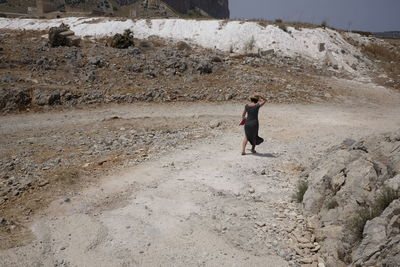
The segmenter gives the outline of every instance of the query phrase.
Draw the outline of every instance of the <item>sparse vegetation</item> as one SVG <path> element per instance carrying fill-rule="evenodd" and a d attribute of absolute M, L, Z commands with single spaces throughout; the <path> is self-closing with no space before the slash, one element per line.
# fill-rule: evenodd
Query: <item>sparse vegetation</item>
<path fill-rule="evenodd" d="M 111 39 L 109 43 L 110 46 L 116 48 L 121 49 L 125 49 L 131 46 L 135 46 L 134 45 L 133 33 L 128 29 L 126 29 L 123 34 L 115 34 Z"/>
<path fill-rule="evenodd" d="M 191 49 L 190 45 L 183 41 L 181 41 L 177 43 L 177 49 L 182 51 L 183 50 L 191 50 Z"/>
<path fill-rule="evenodd" d="M 327 20 L 323 20 L 320 25 L 321 27 L 325 29 L 327 26 L 328 28 L 328 24 Z"/>
<path fill-rule="evenodd" d="M 246 43 L 245 44 L 244 50 L 247 52 L 249 52 L 253 51 L 253 50 L 255 47 L 255 39 L 253 35 L 250 40 Z"/>
<path fill-rule="evenodd" d="M 66 168 L 68 169 L 63 169 L 59 170 L 54 173 L 54 180 L 61 183 L 70 185 L 76 183 L 80 176 L 80 172 L 78 170 L 70 168 Z"/>
<path fill-rule="evenodd" d="M 139 43 L 139 47 L 144 48 L 148 48 L 152 47 L 151 42 L 150 42 L 146 40 L 141 40 Z"/>
<path fill-rule="evenodd" d="M 381 215 L 384 210 L 389 206 L 391 202 L 395 200 L 400 198 L 400 192 L 387 187 L 384 187 L 373 203 L 370 204 L 369 207 L 364 207 L 358 210 L 356 215 L 351 219 L 347 225 L 349 229 L 353 234 L 356 241 L 362 240 L 364 228 L 367 221 L 371 220 Z"/>
<path fill-rule="evenodd" d="M 308 184 L 307 181 L 301 180 L 297 185 L 297 190 L 293 196 L 293 199 L 297 201 L 299 203 L 301 203 L 303 200 L 304 195 L 308 188 Z"/>
<path fill-rule="evenodd" d="M 286 25 L 282 24 L 278 24 L 278 27 L 285 32 L 288 32 L 287 27 Z"/>
<path fill-rule="evenodd" d="M 327 207 L 330 211 L 330 209 L 334 209 L 339 206 L 338 202 L 334 199 L 332 199 L 327 203 Z"/>
<path fill-rule="evenodd" d="M 396 54 L 387 47 L 383 45 L 381 45 L 374 43 L 372 43 L 368 45 L 362 47 L 362 51 L 367 54 L 377 59 L 381 59 L 390 61 L 396 58 Z"/>

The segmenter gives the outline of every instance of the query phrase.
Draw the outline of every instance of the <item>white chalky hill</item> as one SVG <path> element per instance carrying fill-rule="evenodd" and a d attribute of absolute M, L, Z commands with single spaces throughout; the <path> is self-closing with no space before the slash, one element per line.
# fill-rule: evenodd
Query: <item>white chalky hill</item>
<path fill-rule="evenodd" d="M 317 64 L 323 64 L 327 63 L 355 74 L 355 65 L 359 70 L 365 66 L 363 57 L 360 51 L 345 40 L 339 32 L 329 29 L 316 28 L 312 29 L 308 28 L 297 29 L 290 27 L 285 31 L 274 25 L 262 26 L 255 22 L 237 21 L 207 20 L 164 19 L 142 20 L 124 20 L 109 18 L 85 18 L 71 17 L 67 18 L 46 20 L 42 19 L 14 19 L 0 18 L 0 28 L 7 29 L 45 30 L 59 25 L 63 22 L 69 25 L 76 35 L 83 36 L 103 37 L 121 33 L 126 29 L 131 29 L 136 38 L 147 38 L 151 35 L 175 41 L 184 41 L 207 48 L 218 49 L 224 51 L 232 51 L 237 53 L 273 50 L 278 54 L 291 57 L 301 57 Z"/>

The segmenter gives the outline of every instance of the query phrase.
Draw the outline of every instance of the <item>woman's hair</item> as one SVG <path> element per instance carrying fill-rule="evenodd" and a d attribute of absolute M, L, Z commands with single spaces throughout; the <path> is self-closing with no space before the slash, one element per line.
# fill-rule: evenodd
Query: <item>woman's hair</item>
<path fill-rule="evenodd" d="M 250 101 L 254 103 L 258 103 L 259 99 L 259 98 L 255 96 L 251 96 L 250 99 Z"/>

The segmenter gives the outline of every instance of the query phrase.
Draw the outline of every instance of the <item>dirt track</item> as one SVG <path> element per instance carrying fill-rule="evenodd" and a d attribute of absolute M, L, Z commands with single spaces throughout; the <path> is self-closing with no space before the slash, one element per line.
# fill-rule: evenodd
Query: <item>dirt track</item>
<path fill-rule="evenodd" d="M 67 114 L 69 122 L 84 123 L 95 123 L 106 114 L 118 114 L 127 119 L 165 116 L 181 120 L 185 117 L 195 121 L 200 118 L 213 119 L 217 118 L 227 126 L 213 132 L 214 136 L 191 141 L 186 145 L 177 147 L 132 168 L 122 169 L 97 181 L 95 185 L 71 194 L 67 193 L 36 216 L 30 226 L 35 238 L 33 242 L 21 247 L 0 251 L 0 265 L 5 266 L 216 266 L 277 266 L 298 265 L 304 257 L 311 257 L 311 254 L 296 255 L 292 233 L 302 235 L 305 229 L 304 220 L 297 205 L 290 200 L 300 172 L 327 149 L 345 139 L 394 130 L 400 127 L 400 106 L 396 105 L 397 95 L 384 96 L 378 104 L 372 104 L 276 105 L 267 105 L 260 113 L 261 129 L 259 134 L 267 140 L 258 149 L 259 155 L 240 156 L 240 144 L 243 130 L 236 124 L 235 116 L 240 117 L 242 104 L 195 104 L 129 105 L 102 107 L 90 110 L 20 115 L 2 118 L 2 131 L 6 132 L 12 121 L 12 129 L 25 130 L 53 125 L 54 120 L 63 125 L 62 117 Z"/>

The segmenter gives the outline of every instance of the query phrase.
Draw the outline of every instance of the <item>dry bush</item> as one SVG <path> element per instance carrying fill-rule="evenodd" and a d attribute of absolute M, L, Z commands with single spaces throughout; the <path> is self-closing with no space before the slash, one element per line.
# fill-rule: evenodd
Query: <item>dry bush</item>
<path fill-rule="evenodd" d="M 294 200 L 295 200 L 299 203 L 301 203 L 303 200 L 304 195 L 308 188 L 308 184 L 307 181 L 301 180 L 297 185 L 297 189 L 294 195 L 292 196 Z"/>
<path fill-rule="evenodd" d="M 53 174 L 54 176 L 54 180 L 61 183 L 71 185 L 76 183 L 80 177 L 80 173 L 78 170 L 70 168 L 65 168 L 67 169 L 62 169 L 58 170 Z"/>
<path fill-rule="evenodd" d="M 384 187 L 378 195 L 374 202 L 369 205 L 369 207 L 364 207 L 358 210 L 355 216 L 351 219 L 347 225 L 347 229 L 352 233 L 356 241 L 360 241 L 363 237 L 363 233 L 365 225 L 368 221 L 373 219 L 381 215 L 384 210 L 395 200 L 400 198 L 400 191 L 396 191 L 388 187 Z"/>
<path fill-rule="evenodd" d="M 109 42 L 110 46 L 116 48 L 121 49 L 125 49 L 131 46 L 134 46 L 134 42 L 133 33 L 128 29 L 126 29 L 123 34 L 116 34 L 113 36 Z"/>
<path fill-rule="evenodd" d="M 362 47 L 362 51 L 370 56 L 380 60 L 391 61 L 394 59 L 400 60 L 399 56 L 388 48 L 388 47 L 379 44 L 373 43 Z"/>

